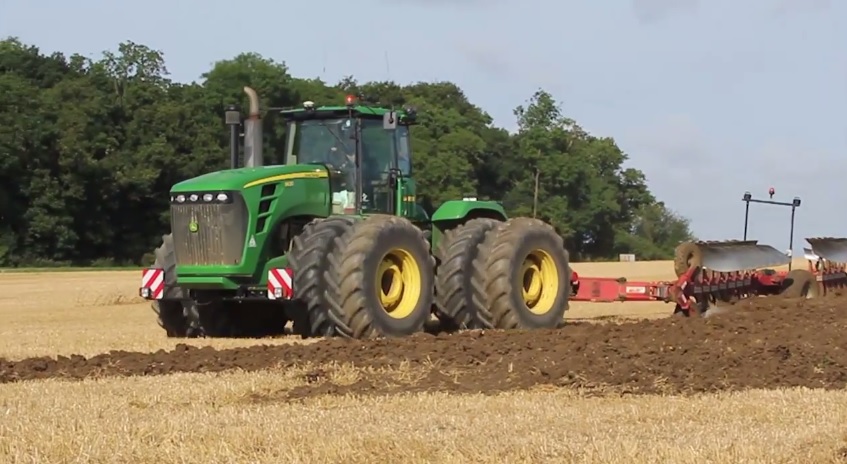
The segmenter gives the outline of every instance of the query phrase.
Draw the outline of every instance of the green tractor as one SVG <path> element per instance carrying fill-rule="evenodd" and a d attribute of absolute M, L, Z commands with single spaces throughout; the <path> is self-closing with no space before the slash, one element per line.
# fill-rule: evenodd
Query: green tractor
<path fill-rule="evenodd" d="M 283 334 L 288 323 L 302 336 L 340 335 L 353 338 L 409 335 L 422 330 L 434 314 L 444 326 L 455 328 L 555 328 L 562 322 L 570 294 L 569 256 L 554 228 L 539 220 L 521 217 L 508 219 L 500 203 L 469 198 L 445 201 L 430 217 L 416 201 L 416 188 L 412 173 L 410 127 L 416 124 L 416 110 L 375 107 L 348 96 L 344 105 L 320 106 L 305 101 L 301 108 L 278 110 L 287 123 L 283 165 L 263 166 L 261 120 L 257 94 L 246 86 L 251 111 L 244 123 L 244 167 L 238 167 L 240 116 L 235 110 L 226 114 L 232 129 L 232 169 L 209 173 L 174 185 L 170 191 L 171 231 L 155 251 L 155 264 L 143 271 L 140 296 L 151 301 L 160 323 L 169 337 L 263 337 Z"/>

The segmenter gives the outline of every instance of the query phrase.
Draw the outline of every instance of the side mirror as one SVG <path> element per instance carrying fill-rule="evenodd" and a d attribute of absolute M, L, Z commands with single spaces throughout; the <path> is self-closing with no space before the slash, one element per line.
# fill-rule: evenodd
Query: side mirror
<path fill-rule="evenodd" d="M 387 130 L 391 130 L 396 129 L 398 121 L 397 120 L 397 114 L 393 111 L 389 111 L 384 114 L 383 119 L 383 128 Z"/>
<path fill-rule="evenodd" d="M 409 106 L 405 108 L 405 114 L 402 119 L 405 124 L 412 124 L 416 123 L 417 117 L 417 111 L 415 107 Z"/>
<path fill-rule="evenodd" d="M 390 168 L 388 174 L 389 187 L 392 189 L 396 188 L 398 183 L 398 179 L 402 176 L 402 172 L 396 168 Z"/>

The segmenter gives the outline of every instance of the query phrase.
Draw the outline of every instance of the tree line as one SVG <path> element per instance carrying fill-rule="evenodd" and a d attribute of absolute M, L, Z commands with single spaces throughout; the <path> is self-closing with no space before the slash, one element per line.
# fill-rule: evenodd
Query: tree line
<path fill-rule="evenodd" d="M 286 65 L 249 52 L 217 63 L 195 83 L 172 82 L 162 52 L 128 41 L 97 59 L 59 53 L 47 54 L 13 37 L 0 42 L 0 254 L 0 266 L 107 265 L 140 264 L 169 229 L 168 192 L 173 183 L 228 166 L 228 134 L 222 116 L 232 102 L 247 108 L 242 88 L 247 85 L 257 90 L 264 108 L 297 106 L 307 99 L 322 104 L 343 101 L 345 94 L 360 94 L 386 105 L 413 105 L 418 109 L 420 125 L 413 128 L 413 157 L 420 198 L 430 211 L 445 200 L 473 196 L 501 201 L 510 215 L 535 215 L 553 224 L 564 238 L 573 259 L 614 259 L 619 253 L 635 253 L 639 259 L 667 259 L 678 242 L 692 238 L 688 220 L 669 210 L 651 194 L 642 171 L 622 167 L 628 156 L 609 138 L 590 134 L 566 116 L 552 95 L 540 89 L 514 111 L 519 129 L 514 133 L 495 126 L 489 114 L 469 101 L 458 86 L 449 82 L 422 82 L 404 86 L 393 82 L 359 82 L 350 75 L 334 85 L 315 79 L 293 77 Z M 264 118 L 266 164 L 280 162 L 284 123 L 270 114 Z"/>

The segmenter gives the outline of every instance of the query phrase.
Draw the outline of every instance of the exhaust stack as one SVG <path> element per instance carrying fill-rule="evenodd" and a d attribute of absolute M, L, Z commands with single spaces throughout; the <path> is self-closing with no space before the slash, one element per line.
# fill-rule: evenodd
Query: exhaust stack
<path fill-rule="evenodd" d="M 259 100 L 256 91 L 249 87 L 244 87 L 244 92 L 248 95 L 249 103 L 249 112 L 245 122 L 244 149 L 244 167 L 259 167 L 263 166 L 263 140 L 262 123 L 259 105 Z"/>

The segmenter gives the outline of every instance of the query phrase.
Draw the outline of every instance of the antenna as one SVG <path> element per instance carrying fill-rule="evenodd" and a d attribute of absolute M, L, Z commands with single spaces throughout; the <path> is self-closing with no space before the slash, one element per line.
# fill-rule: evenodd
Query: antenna
<path fill-rule="evenodd" d="M 389 81 L 391 80 L 390 75 L 390 64 L 388 52 L 386 49 L 384 52 L 384 57 L 386 69 L 386 80 Z"/>
<path fill-rule="evenodd" d="M 326 81 L 326 74 L 327 56 L 327 52 L 326 45 L 325 41 L 322 45 L 322 73 L 321 78 L 325 83 Z"/>

